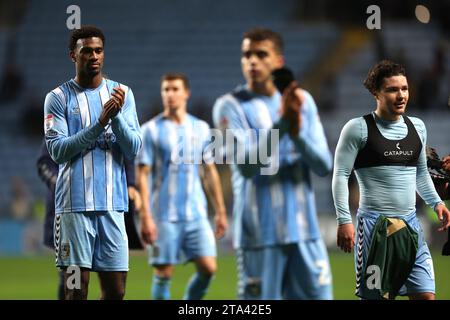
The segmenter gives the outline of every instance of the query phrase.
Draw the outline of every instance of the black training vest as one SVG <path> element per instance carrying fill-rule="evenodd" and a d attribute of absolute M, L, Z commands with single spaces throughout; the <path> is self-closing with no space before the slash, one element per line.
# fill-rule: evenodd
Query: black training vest
<path fill-rule="evenodd" d="M 354 164 L 354 169 L 379 166 L 417 166 L 417 164 L 422 147 L 422 142 L 414 126 L 407 116 L 402 116 L 407 126 L 408 133 L 403 139 L 397 140 L 390 140 L 385 138 L 381 133 L 377 127 L 374 118 L 372 114 L 368 114 L 364 116 L 367 125 L 368 133 L 367 141 L 364 147 L 359 151 Z"/>

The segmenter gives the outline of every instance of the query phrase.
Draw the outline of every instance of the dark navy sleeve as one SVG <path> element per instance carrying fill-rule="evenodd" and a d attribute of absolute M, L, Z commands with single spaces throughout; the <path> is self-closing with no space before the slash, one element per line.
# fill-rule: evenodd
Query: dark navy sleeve
<path fill-rule="evenodd" d="M 124 158 L 124 162 L 125 170 L 126 174 L 127 186 L 136 186 L 135 171 L 134 159 L 129 159 L 125 157 Z"/>
<path fill-rule="evenodd" d="M 36 164 L 39 177 L 45 183 L 50 190 L 55 186 L 59 168 L 58 164 L 54 162 L 49 153 L 46 145 L 45 140 L 41 147 L 41 152 Z"/>

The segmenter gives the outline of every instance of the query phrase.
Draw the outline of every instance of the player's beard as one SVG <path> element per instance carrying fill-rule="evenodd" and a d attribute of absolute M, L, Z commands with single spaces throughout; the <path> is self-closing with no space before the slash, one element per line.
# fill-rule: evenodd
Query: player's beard
<path fill-rule="evenodd" d="M 96 69 L 91 69 L 88 67 L 84 70 L 83 75 L 86 76 L 88 78 L 93 78 L 98 75 L 101 74 L 102 69 L 101 67 Z"/>

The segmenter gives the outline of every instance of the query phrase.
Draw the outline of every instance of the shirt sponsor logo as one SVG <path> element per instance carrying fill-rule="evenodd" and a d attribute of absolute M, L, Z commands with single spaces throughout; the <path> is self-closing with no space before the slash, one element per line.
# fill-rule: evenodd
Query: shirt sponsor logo
<path fill-rule="evenodd" d="M 113 144 L 116 142 L 116 137 L 114 133 L 111 133 L 107 132 L 102 135 L 93 143 L 87 148 L 88 151 L 95 150 L 93 149 L 98 148 L 102 150 L 108 150 L 112 149 Z"/>
<path fill-rule="evenodd" d="M 411 156 L 413 155 L 413 151 L 411 150 L 405 150 L 407 151 L 401 150 L 401 148 L 400 143 L 397 143 L 396 146 L 396 150 L 385 151 L 384 154 L 385 157 L 392 156 Z"/>

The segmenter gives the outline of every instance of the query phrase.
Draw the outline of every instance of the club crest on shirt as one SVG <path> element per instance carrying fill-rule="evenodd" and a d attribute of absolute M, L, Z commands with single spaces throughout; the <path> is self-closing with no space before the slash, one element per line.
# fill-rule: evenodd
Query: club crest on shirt
<path fill-rule="evenodd" d="M 60 257 L 62 259 L 68 259 L 70 254 L 70 244 L 68 243 L 63 243 L 61 244 Z"/>
<path fill-rule="evenodd" d="M 74 107 L 72 110 L 72 114 L 80 114 L 80 108 L 78 107 Z"/>

